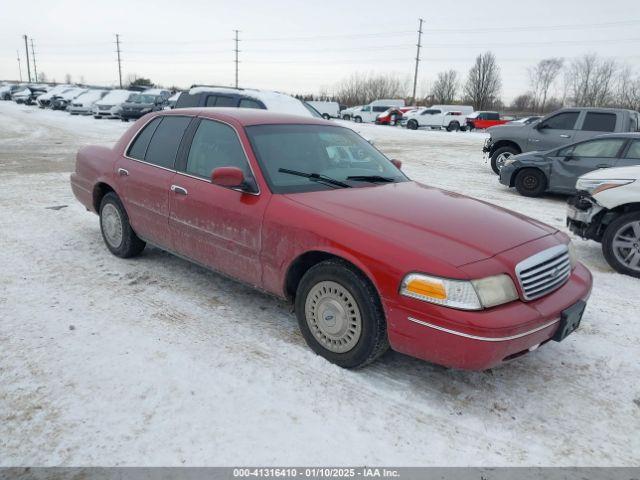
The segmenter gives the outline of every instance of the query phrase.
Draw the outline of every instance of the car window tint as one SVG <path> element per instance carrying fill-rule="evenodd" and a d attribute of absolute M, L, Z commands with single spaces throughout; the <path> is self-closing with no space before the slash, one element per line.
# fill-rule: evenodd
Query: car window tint
<path fill-rule="evenodd" d="M 576 122 L 580 112 L 563 112 L 545 120 L 544 124 L 547 128 L 552 129 L 569 130 L 573 130 Z"/>
<path fill-rule="evenodd" d="M 588 112 L 584 121 L 582 128 L 583 131 L 590 131 L 613 132 L 615 131 L 616 121 L 616 115 L 610 113 Z"/>
<path fill-rule="evenodd" d="M 494 112 L 495 113 L 488 113 L 486 119 L 489 120 L 499 120 L 499 114 Z"/>
<path fill-rule="evenodd" d="M 139 160 L 144 160 L 149 143 L 155 131 L 161 120 L 161 117 L 157 117 L 146 125 L 138 135 L 130 147 L 127 156 Z"/>
<path fill-rule="evenodd" d="M 640 140 L 636 140 L 632 141 L 628 150 L 625 156 L 625 158 L 636 159 L 640 159 Z"/>
<path fill-rule="evenodd" d="M 198 106 L 200 96 L 196 94 L 192 95 L 187 92 L 182 92 L 178 98 L 175 108 L 189 108 Z"/>
<path fill-rule="evenodd" d="M 246 176 L 251 176 L 250 169 L 241 144 L 235 131 L 228 125 L 218 122 L 207 120 L 202 120 L 195 133 L 189 152 L 186 169 L 187 173 L 200 177 L 209 179 L 214 168 L 231 166 L 241 168 Z"/>
<path fill-rule="evenodd" d="M 374 112 L 384 112 L 390 108 L 387 106 L 374 106 L 373 109 Z"/>
<path fill-rule="evenodd" d="M 242 108 L 246 108 L 263 109 L 262 105 L 258 102 L 254 100 L 245 98 L 244 98 L 240 100 L 239 107 Z"/>
<path fill-rule="evenodd" d="M 588 141 L 574 146 L 572 154 L 577 157 L 589 157 L 612 158 L 616 157 L 618 152 L 625 142 L 625 139 L 613 138 L 609 139 L 601 139 L 590 141 Z"/>
<path fill-rule="evenodd" d="M 147 149 L 145 157 L 145 161 L 152 164 L 167 168 L 173 168 L 177 151 L 184 133 L 192 117 L 178 116 L 165 116 L 155 131 Z"/>
<path fill-rule="evenodd" d="M 224 96 L 219 96 L 217 99 L 215 106 L 218 107 L 237 107 L 238 103 L 237 98 Z"/>
<path fill-rule="evenodd" d="M 205 106 L 207 107 L 211 107 L 215 106 L 216 102 L 218 97 L 215 95 L 211 95 L 207 97 L 206 100 Z"/>

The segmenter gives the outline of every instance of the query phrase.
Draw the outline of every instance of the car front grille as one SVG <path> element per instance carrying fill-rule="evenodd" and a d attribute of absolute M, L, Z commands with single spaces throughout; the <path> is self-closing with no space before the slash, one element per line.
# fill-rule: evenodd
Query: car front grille
<path fill-rule="evenodd" d="M 75 107 L 82 107 L 82 104 L 77 103 L 73 103 L 72 106 Z"/>
<path fill-rule="evenodd" d="M 99 106 L 99 110 L 108 110 L 113 106 L 109 105 L 101 105 L 103 106 Z"/>
<path fill-rule="evenodd" d="M 563 285 L 568 279 L 571 273 L 571 261 L 567 245 L 559 245 L 543 251 L 520 262 L 516 267 L 516 274 L 525 300 L 532 300 L 550 293 Z"/>

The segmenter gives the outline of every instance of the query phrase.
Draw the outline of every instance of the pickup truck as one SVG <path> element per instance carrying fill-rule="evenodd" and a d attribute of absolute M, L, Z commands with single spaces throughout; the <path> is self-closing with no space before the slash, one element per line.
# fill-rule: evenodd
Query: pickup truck
<path fill-rule="evenodd" d="M 439 106 L 435 106 L 414 112 L 406 115 L 406 128 L 414 130 L 425 127 L 439 129 L 444 128 L 448 131 L 453 131 L 464 130 L 466 126 L 466 115 L 472 111 L 472 107 L 460 105 L 453 108 L 446 109 Z"/>
<path fill-rule="evenodd" d="M 533 151 L 546 151 L 554 148 L 588 139 L 606 133 L 623 133 L 640 131 L 640 113 L 632 110 L 621 109 L 576 107 L 578 108 L 565 108 L 549 114 L 538 121 L 527 125 L 509 124 L 488 128 L 489 137 L 486 141 L 482 151 L 489 156 L 492 170 L 498 175 L 507 158 L 521 153 Z"/>
<path fill-rule="evenodd" d="M 514 119 L 511 117 L 502 117 L 498 112 L 488 111 L 477 111 L 479 112 L 474 112 L 466 117 L 466 125 L 469 130 L 480 129 L 486 129 L 491 127 L 505 124 Z"/>

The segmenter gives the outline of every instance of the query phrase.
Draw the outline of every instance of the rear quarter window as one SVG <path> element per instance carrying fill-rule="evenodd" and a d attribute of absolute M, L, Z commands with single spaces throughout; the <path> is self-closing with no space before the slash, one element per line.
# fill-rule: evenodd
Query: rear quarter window
<path fill-rule="evenodd" d="M 240 108 L 249 108 L 260 109 L 264 109 L 264 107 L 262 104 L 255 100 L 246 98 L 244 98 L 240 100 L 239 105 Z"/>
<path fill-rule="evenodd" d="M 139 133 L 129 148 L 126 156 L 139 160 L 144 160 L 149 143 L 155 131 L 161 120 L 161 117 L 157 117 L 146 125 Z"/>

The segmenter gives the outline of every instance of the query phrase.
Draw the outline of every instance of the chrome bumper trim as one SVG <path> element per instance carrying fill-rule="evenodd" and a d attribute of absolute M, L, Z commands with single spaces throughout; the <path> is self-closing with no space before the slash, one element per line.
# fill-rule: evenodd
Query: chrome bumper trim
<path fill-rule="evenodd" d="M 408 320 L 415 323 L 431 328 L 447 333 L 475 340 L 491 342 L 498 342 L 514 340 L 535 333 L 559 322 L 559 318 L 554 320 L 534 329 L 516 335 L 504 337 L 485 337 L 472 335 L 468 334 L 429 323 L 412 317 L 408 317 Z"/>

